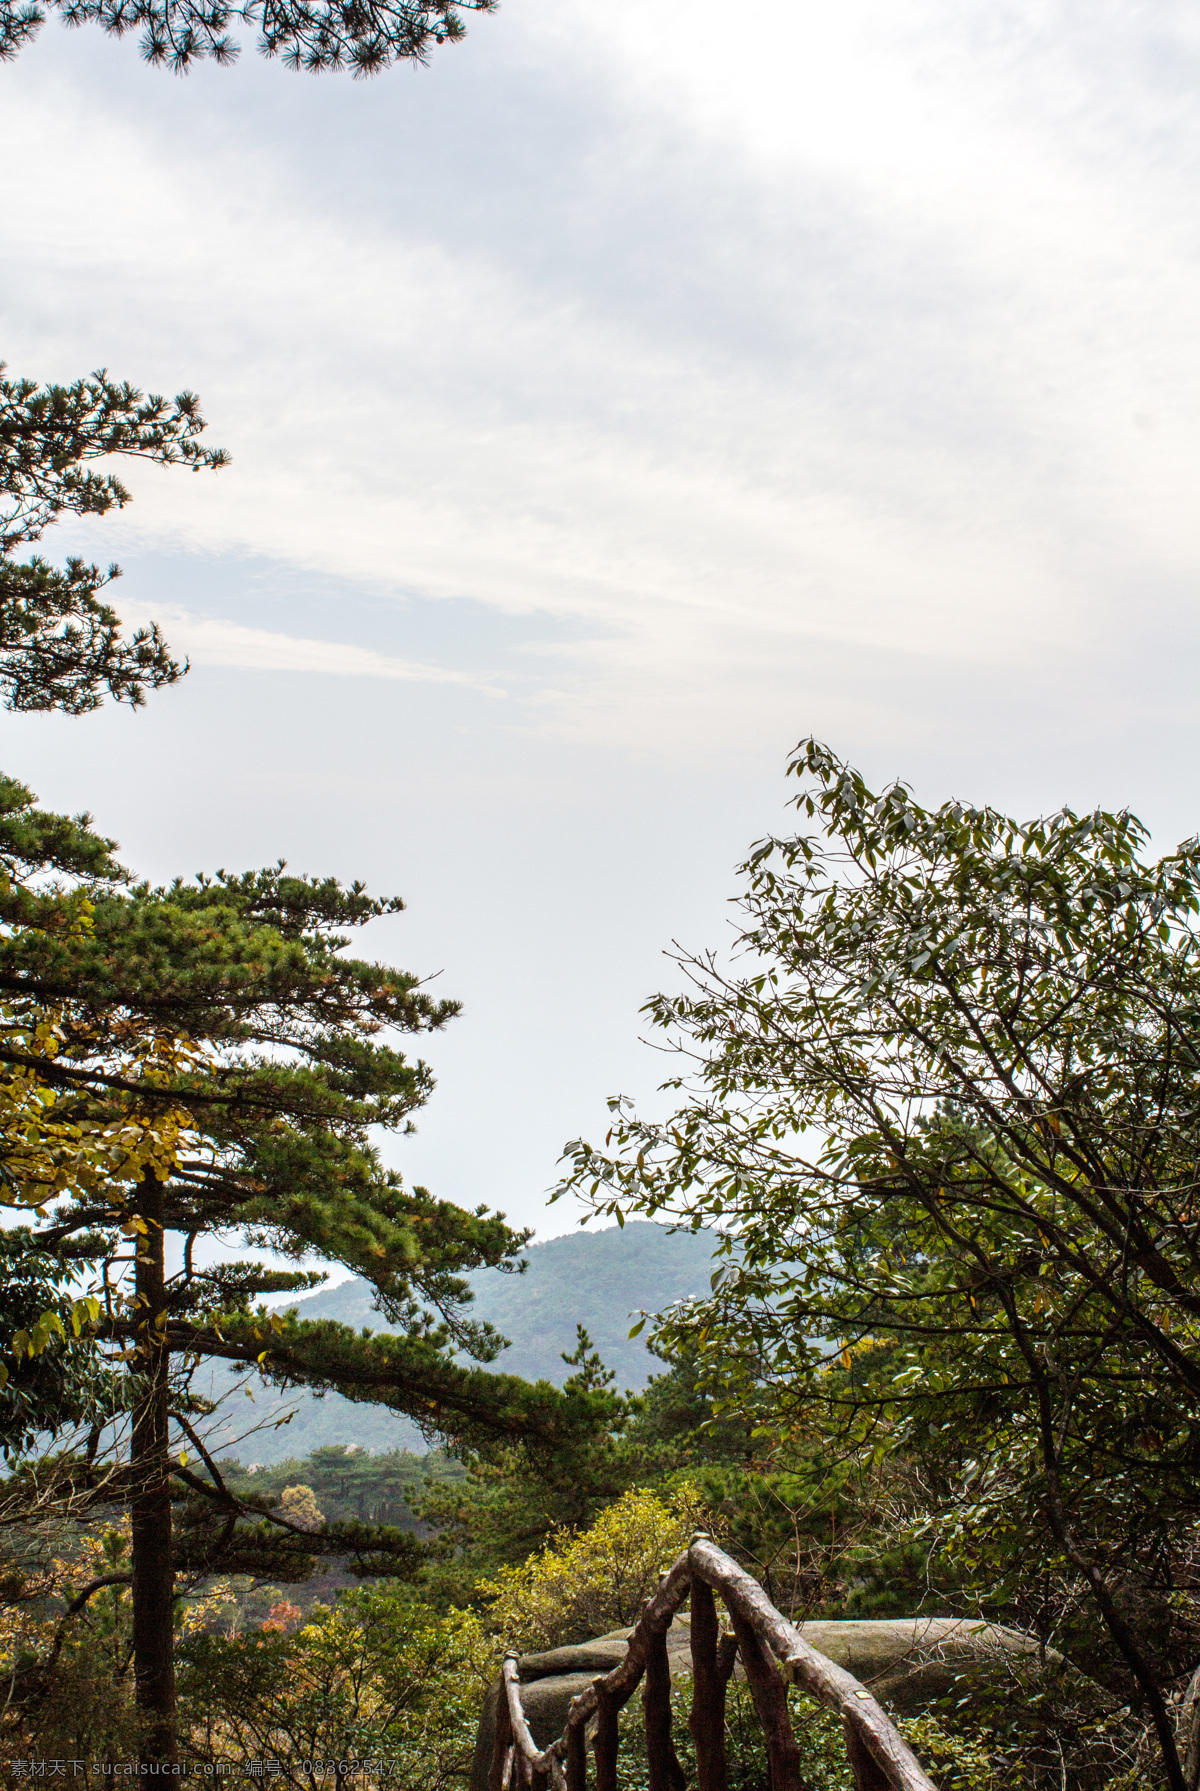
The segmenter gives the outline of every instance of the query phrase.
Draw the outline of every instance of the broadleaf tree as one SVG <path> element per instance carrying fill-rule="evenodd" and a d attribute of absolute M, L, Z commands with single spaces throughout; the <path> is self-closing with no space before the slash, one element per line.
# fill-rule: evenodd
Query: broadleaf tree
<path fill-rule="evenodd" d="M 656 996 L 645 1011 L 681 1060 L 674 1116 L 657 1124 L 618 1097 L 605 1144 L 573 1143 L 566 1186 L 618 1218 L 630 1211 L 723 1231 L 722 1257 L 711 1296 L 668 1312 L 659 1339 L 691 1354 L 733 1409 L 757 1409 L 778 1426 L 822 1419 L 851 1451 L 911 1451 L 957 1471 L 956 1500 L 940 1519 L 992 1610 L 1010 1608 L 1013 1587 L 1054 1567 L 1071 1578 L 1094 1616 L 1086 1665 L 1135 1702 L 1156 1735 L 1168 1784 L 1184 1791 L 1170 1702 L 1200 1657 L 1194 1535 L 1200 1504 L 1200 846 L 1195 839 L 1154 860 L 1142 825 L 1129 813 L 1060 813 L 1023 824 L 992 809 L 949 802 L 927 810 L 898 782 L 879 793 L 817 741 L 797 752 L 798 808 L 816 830 L 761 841 L 744 867 L 743 926 L 734 955 L 678 954 L 684 991 Z"/>

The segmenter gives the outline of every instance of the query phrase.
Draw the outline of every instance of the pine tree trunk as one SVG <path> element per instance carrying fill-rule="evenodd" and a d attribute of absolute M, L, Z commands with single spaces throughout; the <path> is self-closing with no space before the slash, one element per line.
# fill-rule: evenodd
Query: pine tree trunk
<path fill-rule="evenodd" d="M 169 1351 L 166 1340 L 165 1266 L 161 1184 L 148 1171 L 139 1191 L 138 1212 L 148 1228 L 137 1240 L 136 1280 L 138 1340 L 137 1369 L 145 1390 L 134 1408 L 131 1453 L 132 1499 L 132 1596 L 133 1648 L 137 1707 L 144 1726 L 141 1754 L 146 1763 L 174 1762 L 177 1757 L 175 1680 L 173 1652 L 173 1608 L 172 1529 L 168 1458 L 168 1389 Z"/>

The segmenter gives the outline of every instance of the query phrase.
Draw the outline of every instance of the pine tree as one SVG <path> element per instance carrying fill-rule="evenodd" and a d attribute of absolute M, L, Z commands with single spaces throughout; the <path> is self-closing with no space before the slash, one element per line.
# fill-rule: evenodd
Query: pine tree
<path fill-rule="evenodd" d="M 217 1358 L 275 1381 L 388 1404 L 434 1433 L 476 1443 L 525 1437 L 533 1450 L 551 1451 L 594 1423 L 593 1399 L 461 1364 L 493 1360 L 503 1340 L 470 1319 L 466 1272 L 484 1266 L 514 1270 L 523 1238 L 482 1205 L 471 1212 L 404 1185 L 371 1143 L 375 1128 L 404 1131 L 433 1088 L 429 1069 L 394 1041 L 444 1027 L 458 1004 L 433 998 L 413 975 L 346 955 L 350 931 L 403 908 L 356 885 L 290 874 L 285 865 L 156 888 L 134 881 L 87 818 L 43 812 L 23 785 L 0 777 L 0 1114 L 4 1202 L 35 1216 L 22 1238 L 31 1266 L 8 1314 L 20 1328 L 10 1383 L 0 1395 L 10 1446 L 40 1429 L 87 1428 L 84 1453 L 21 1471 L 37 1502 L 57 1488 L 82 1505 L 122 1498 L 130 1505 L 135 1677 L 149 1761 L 170 1761 L 175 1751 L 172 1609 L 178 1572 L 263 1570 L 294 1579 L 321 1550 L 350 1554 L 364 1573 L 412 1570 L 412 1536 L 362 1525 L 329 1526 L 315 1536 L 231 1490 L 205 1445 L 197 1366 Z M 63 510 L 100 515 L 128 497 L 116 480 L 83 469 L 93 455 L 112 451 L 197 467 L 222 463 L 194 440 L 202 424 L 192 397 L 169 406 L 98 377 L 69 388 L 4 387 L 0 487 L 10 499 L 6 544 L 30 540 Z M 78 612 L 28 611 L 0 668 L 12 705 L 83 711 L 108 692 L 127 702 L 178 675 L 155 631 L 122 646 L 116 616 L 87 607 L 88 571 L 76 585 Z M 262 1299 L 313 1285 L 310 1272 L 204 1259 L 206 1242 L 231 1234 L 297 1263 L 312 1256 L 368 1278 L 397 1336 L 267 1315 Z M 129 1421 L 113 1462 L 111 1417 L 123 1408 Z M 49 1287 L 60 1290 L 62 1311 L 32 1312 Z"/>
<path fill-rule="evenodd" d="M 350 68 L 357 77 L 373 74 L 400 61 L 425 62 L 433 47 L 458 40 L 465 34 L 461 14 L 494 11 L 497 0 L 355 0 L 355 4 L 308 0 L 47 0 L 69 26 L 95 22 L 110 35 L 122 36 L 140 26 L 142 55 L 150 62 L 183 73 L 196 61 L 233 62 L 240 48 L 229 27 L 244 24 L 257 28 L 260 54 L 281 57 L 287 67 L 312 72 Z M 40 31 L 48 10 L 37 0 L 0 0 L 0 61 L 12 59 Z"/>
<path fill-rule="evenodd" d="M 553 1447 L 590 1421 L 588 1389 L 565 1395 L 454 1362 L 456 1351 L 487 1362 L 500 1346 L 490 1327 L 471 1322 L 465 1272 L 486 1265 L 512 1269 L 523 1239 L 483 1207 L 468 1211 L 404 1186 L 370 1143 L 372 1128 L 404 1129 L 433 1086 L 426 1064 L 408 1059 L 390 1039 L 442 1028 L 458 1008 L 430 996 L 412 975 L 345 955 L 348 930 L 402 906 L 369 897 L 362 888 L 290 875 L 284 867 L 157 888 L 130 883 L 105 842 L 83 822 L 37 810 L 28 792 L 8 782 L 0 800 L 0 993 L 14 1016 L 27 1004 L 57 1015 L 57 1051 L 32 1061 L 23 1032 L 0 1028 L 0 1065 L 39 1074 L 62 1126 L 116 1140 L 111 1170 L 49 1206 L 44 1186 L 20 1184 L 20 1155 L 9 1155 L 22 1200 L 43 1204 L 32 1242 L 42 1255 L 95 1269 L 96 1339 L 126 1355 L 132 1376 L 128 1494 L 133 1514 L 134 1644 L 140 1703 L 156 1720 L 149 1757 L 171 1758 L 172 1740 L 172 1482 L 208 1502 L 211 1522 L 192 1521 L 187 1565 L 221 1565 L 220 1544 L 233 1545 L 241 1508 L 206 1455 L 192 1380 L 197 1364 L 215 1358 L 256 1368 L 279 1385 L 302 1385 L 386 1403 L 432 1431 L 471 1441 L 533 1436 L 535 1447 Z M 196 1247 L 229 1232 L 295 1260 L 315 1255 L 371 1280 L 384 1316 L 406 1327 L 402 1335 L 361 1335 L 333 1322 L 294 1323 L 253 1310 L 262 1296 L 311 1285 L 311 1276 L 245 1262 L 206 1263 Z M 156 1146 L 132 1180 L 145 1134 Z M 174 1138 L 169 1164 L 162 1157 L 162 1137 Z"/>
<path fill-rule="evenodd" d="M 67 386 L 8 379 L 0 362 L 0 670 L 7 708 L 21 710 L 58 710 L 77 715 L 96 708 L 106 694 L 137 707 L 147 691 L 174 683 L 186 669 L 173 660 L 156 625 L 122 639 L 117 615 L 99 595 L 121 575 L 115 563 L 104 571 L 75 557 L 57 569 L 39 557 L 19 563 L 13 551 L 39 540 L 46 527 L 63 514 L 100 517 L 130 501 L 130 493 L 113 472 L 94 473 L 88 462 L 117 455 L 198 470 L 215 470 L 228 464 L 228 456 L 198 442 L 205 427 L 195 396 L 185 391 L 171 401 L 110 380 L 105 370 Z"/>

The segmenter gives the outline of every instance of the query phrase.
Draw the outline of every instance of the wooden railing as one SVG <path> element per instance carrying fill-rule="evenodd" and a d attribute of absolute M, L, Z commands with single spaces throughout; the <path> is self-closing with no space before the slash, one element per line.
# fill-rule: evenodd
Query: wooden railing
<path fill-rule="evenodd" d="M 726 1791 L 725 1690 L 739 1657 L 765 1739 L 771 1791 L 803 1791 L 799 1751 L 788 1712 L 787 1687 L 790 1682 L 841 1715 L 849 1761 L 857 1791 L 937 1791 L 878 1703 L 860 1682 L 806 1642 L 798 1629 L 777 1611 L 758 1584 L 705 1536 L 699 1534 L 664 1576 L 630 1636 L 624 1660 L 572 1701 L 563 1733 L 542 1750 L 537 1749 L 523 1710 L 517 1656 L 510 1654 L 504 1660 L 488 1791 L 586 1791 L 588 1734 L 595 1762 L 594 1791 L 618 1791 L 618 1714 L 642 1680 L 650 1791 L 686 1791 L 686 1780 L 672 1742 L 671 1680 L 666 1637 L 674 1616 L 690 1593 L 693 1694 L 689 1724 L 696 1756 L 697 1791 Z M 721 1634 L 714 1592 L 719 1592 L 729 1614 L 733 1634 Z"/>

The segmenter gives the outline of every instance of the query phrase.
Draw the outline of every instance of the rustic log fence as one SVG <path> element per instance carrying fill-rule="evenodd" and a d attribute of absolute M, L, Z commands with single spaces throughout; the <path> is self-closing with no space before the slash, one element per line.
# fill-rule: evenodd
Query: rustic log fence
<path fill-rule="evenodd" d="M 857 1791 L 937 1791 L 880 1706 L 858 1680 L 809 1645 L 798 1629 L 777 1611 L 759 1585 L 707 1537 L 699 1534 L 663 1577 L 630 1636 L 624 1660 L 572 1701 L 563 1733 L 541 1751 L 536 1746 L 523 1710 L 516 1655 L 504 1660 L 488 1791 L 587 1791 L 587 1740 L 594 1756 L 594 1791 L 618 1791 L 618 1715 L 641 1681 L 650 1791 L 686 1791 L 686 1779 L 673 1746 L 667 1631 L 684 1600 L 691 1596 L 692 1707 L 689 1722 L 697 1763 L 696 1791 L 727 1791 L 725 1705 L 728 1682 L 739 1657 L 765 1739 L 771 1791 L 803 1791 L 799 1752 L 786 1704 L 789 1682 L 841 1715 L 849 1761 Z M 714 1591 L 719 1593 L 729 1613 L 733 1634 L 721 1634 Z"/>

